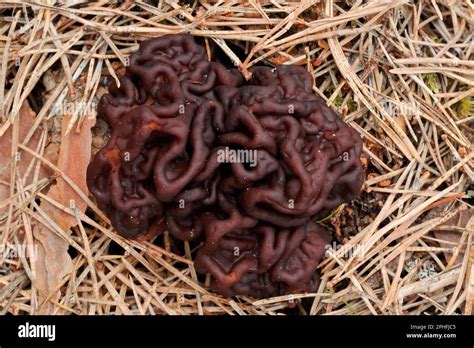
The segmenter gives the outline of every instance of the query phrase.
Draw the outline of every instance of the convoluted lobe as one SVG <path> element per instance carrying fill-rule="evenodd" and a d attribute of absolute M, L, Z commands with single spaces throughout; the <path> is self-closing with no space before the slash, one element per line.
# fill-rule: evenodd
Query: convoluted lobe
<path fill-rule="evenodd" d="M 205 218 L 204 223 L 206 234 L 206 240 L 204 244 L 198 251 L 198 255 L 195 263 L 197 271 L 208 271 L 214 276 L 212 286 L 225 295 L 246 294 L 256 297 L 267 297 L 286 293 L 317 290 L 319 278 L 315 271 L 318 262 L 323 255 L 330 240 L 328 233 L 320 226 L 312 221 L 300 226 L 291 228 L 283 228 L 259 222 L 254 219 L 241 217 L 237 212 L 224 220 L 219 219 L 210 212 Z"/>
<path fill-rule="evenodd" d="M 329 241 L 328 233 L 315 222 L 343 202 L 351 200 L 359 194 L 363 178 L 360 160 L 361 137 L 347 125 L 312 92 L 312 78 L 306 70 L 297 66 L 255 67 L 248 82 L 234 69 L 228 69 L 219 63 L 208 61 L 203 49 L 188 35 L 169 35 L 143 42 L 133 55 L 119 86 L 112 84 L 100 101 L 98 114 L 110 124 L 112 131 L 108 143 L 96 154 L 89 167 L 87 175 L 89 188 L 117 231 L 130 239 L 168 230 L 176 239 L 201 241 L 195 261 L 198 270 L 212 274 L 214 288 L 228 296 L 239 294 L 264 297 L 299 291 L 315 291 L 319 282 L 316 267 Z"/>

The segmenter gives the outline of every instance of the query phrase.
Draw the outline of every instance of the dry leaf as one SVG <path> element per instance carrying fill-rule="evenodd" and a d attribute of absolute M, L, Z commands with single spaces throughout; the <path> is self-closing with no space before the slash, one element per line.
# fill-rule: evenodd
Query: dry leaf
<path fill-rule="evenodd" d="M 42 225 L 36 225 L 34 229 L 34 236 L 37 242 L 38 252 L 36 261 L 35 288 L 39 291 L 40 307 L 39 314 L 52 314 L 55 307 L 50 302 L 40 305 L 48 296 L 58 300 L 60 295 L 58 288 L 66 276 L 72 272 L 72 261 L 68 253 L 69 243 L 50 229 Z M 65 136 L 70 117 L 63 116 L 62 124 L 61 145 L 58 162 L 58 168 L 78 186 L 87 195 L 86 170 L 91 154 L 91 128 L 96 121 L 86 117 L 79 133 L 72 132 Z M 84 212 L 87 207 L 87 203 L 83 201 L 80 196 L 59 176 L 57 182 L 48 193 L 48 197 L 66 207 L 70 207 L 72 202 L 77 210 Z M 64 234 L 69 235 L 71 227 L 77 224 L 76 218 L 64 212 L 45 201 L 41 201 L 41 207 L 46 213 L 60 228 Z M 55 292 L 54 296 L 50 295 Z"/>
<path fill-rule="evenodd" d="M 433 230 L 435 237 L 441 241 L 439 243 L 442 248 L 454 249 L 459 242 L 462 235 L 461 231 L 453 229 L 441 229 L 437 228 L 439 229 Z M 452 218 L 447 221 L 442 225 L 447 226 L 456 226 L 461 228 L 465 228 L 470 219 L 472 215 L 472 211 L 468 210 L 462 210 Z M 446 262 L 449 262 L 452 256 L 453 256 L 453 252 L 445 251 L 444 255 Z M 455 264 L 461 262 L 464 255 L 464 251 L 461 251 L 458 256 L 456 260 Z"/>
<path fill-rule="evenodd" d="M 11 165 L 16 158 L 11 156 L 12 136 L 12 127 L 9 127 L 3 136 L 0 137 L 0 149 L 3 149 L 0 153 L 0 202 L 6 201 L 10 196 Z M 19 110 L 18 119 L 19 124 L 18 141 L 20 142 L 24 139 L 28 132 L 32 127 L 35 118 L 35 114 L 31 109 L 27 101 L 25 101 Z M 20 155 L 16 168 L 19 177 L 23 178 L 32 159 L 33 156 L 23 151 Z M 39 126 L 27 145 L 31 150 L 35 151 L 39 143 L 42 130 Z M 32 169 L 25 181 L 24 186 L 28 186 L 32 182 L 34 171 Z M 47 174 L 47 170 L 43 165 L 41 168 L 39 179 L 44 178 Z M 8 210 L 8 206 L 0 207 L 0 219 Z"/>

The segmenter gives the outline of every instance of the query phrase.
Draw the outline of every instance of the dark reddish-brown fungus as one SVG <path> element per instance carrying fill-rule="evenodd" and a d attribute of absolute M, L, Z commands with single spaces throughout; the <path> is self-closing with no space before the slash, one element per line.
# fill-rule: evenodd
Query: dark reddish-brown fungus
<path fill-rule="evenodd" d="M 256 297 L 265 297 L 298 291 L 315 291 L 319 283 L 316 267 L 329 241 L 328 233 L 315 221 L 329 213 L 341 203 L 355 198 L 359 193 L 363 178 L 360 160 L 361 140 L 357 132 L 344 123 L 312 90 L 312 78 L 304 68 L 293 66 L 257 67 L 252 70 L 252 78 L 246 82 L 235 69 L 228 69 L 218 62 L 208 62 L 203 49 L 188 35 L 169 35 L 142 43 L 138 52 L 132 54 L 125 74 L 120 80 L 120 88 L 113 83 L 100 101 L 99 114 L 111 125 L 111 136 L 106 146 L 96 154 L 88 169 L 88 185 L 102 210 L 107 214 L 116 230 L 122 235 L 133 238 L 166 230 L 179 240 L 201 240 L 195 262 L 198 270 L 212 274 L 214 288 L 226 295 L 246 294 Z"/>

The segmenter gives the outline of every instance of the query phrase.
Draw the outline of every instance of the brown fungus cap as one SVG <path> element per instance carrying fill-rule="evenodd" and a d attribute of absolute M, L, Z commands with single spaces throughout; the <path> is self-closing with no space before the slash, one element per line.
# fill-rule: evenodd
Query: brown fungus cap
<path fill-rule="evenodd" d="M 202 240 L 195 260 L 198 271 L 212 273 L 214 288 L 228 296 L 240 294 L 263 297 L 299 291 L 315 291 L 319 282 L 316 266 L 323 255 L 329 240 L 328 233 L 315 222 L 342 203 L 355 198 L 360 192 L 363 176 L 360 160 L 361 142 L 359 134 L 345 123 L 312 92 L 312 78 L 304 68 L 293 66 L 257 67 L 252 70 L 252 78 L 246 82 L 236 69 L 228 69 L 220 63 L 208 61 L 202 47 L 196 44 L 191 35 L 169 35 L 143 42 L 137 52 L 132 54 L 125 74 L 120 80 L 120 87 L 113 84 L 99 102 L 99 115 L 111 125 L 111 136 L 106 145 L 95 156 L 88 168 L 87 179 L 90 190 L 118 233 L 132 239 L 166 230 L 179 240 Z"/>

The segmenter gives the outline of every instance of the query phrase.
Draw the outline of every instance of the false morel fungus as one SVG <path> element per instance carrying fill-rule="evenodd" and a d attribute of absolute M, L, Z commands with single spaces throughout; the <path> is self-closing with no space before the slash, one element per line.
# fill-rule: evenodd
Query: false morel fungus
<path fill-rule="evenodd" d="M 341 204 L 358 196 L 363 180 L 363 173 L 360 160 L 361 142 L 359 134 L 340 119 L 312 90 L 312 77 L 304 68 L 295 66 L 254 67 L 250 81 L 245 81 L 239 72 L 207 59 L 204 49 L 189 35 L 169 35 L 143 42 L 137 52 L 132 54 L 124 76 L 120 77 L 120 87 L 113 83 L 99 102 L 99 116 L 104 118 L 111 127 L 111 135 L 105 147 L 96 154 L 88 168 L 87 179 L 90 190 L 118 233 L 129 238 L 137 238 L 166 231 L 179 240 L 196 240 L 201 242 L 195 261 L 198 272 L 212 274 L 212 287 L 227 296 L 242 295 L 265 297 L 300 291 L 316 291 L 319 281 L 316 267 L 330 241 L 328 233 L 316 222 Z"/>

